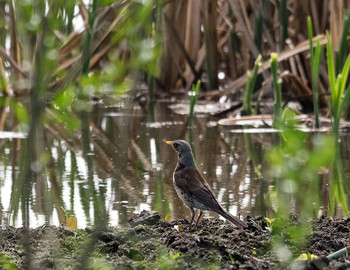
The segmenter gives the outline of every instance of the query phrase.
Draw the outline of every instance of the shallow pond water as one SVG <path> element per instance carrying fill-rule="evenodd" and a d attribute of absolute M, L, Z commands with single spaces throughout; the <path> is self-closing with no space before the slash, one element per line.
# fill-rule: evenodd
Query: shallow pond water
<path fill-rule="evenodd" d="M 77 216 L 78 227 L 93 226 L 102 214 L 107 213 L 109 225 L 124 226 L 132 213 L 144 210 L 155 210 L 160 212 L 162 219 L 170 213 L 171 219 L 190 218 L 190 213 L 177 196 L 172 184 L 172 174 L 177 162 L 177 156 L 171 147 L 164 140 L 185 139 L 191 143 L 198 167 L 211 186 L 219 201 L 231 214 L 242 217 L 261 215 L 272 217 L 276 206 L 275 195 L 275 183 L 268 174 L 269 167 L 264 154 L 274 145 L 276 133 L 261 133 L 243 134 L 217 124 L 218 118 L 210 117 L 205 114 L 197 114 L 191 129 L 187 128 L 187 116 L 173 112 L 167 102 L 156 102 L 153 111 L 137 106 L 131 106 L 127 109 L 117 106 L 95 106 L 91 116 L 92 122 L 90 126 L 90 151 L 85 155 L 81 140 L 82 136 L 78 133 L 73 137 L 67 136 L 62 129 L 54 124 L 46 124 L 42 134 L 42 148 L 45 153 L 43 159 L 48 161 L 44 167 L 40 162 L 31 162 L 31 169 L 41 175 L 30 185 L 28 193 L 23 193 L 22 184 L 19 180 L 23 163 L 23 145 L 26 139 L 24 132 L 16 132 L 16 122 L 13 115 L 7 119 L 0 137 L 0 209 L 1 225 L 23 226 L 25 221 L 32 228 L 46 223 L 57 225 L 64 223 L 67 216 Z M 328 180 L 326 176 L 321 178 L 319 189 L 321 196 L 321 210 L 314 215 L 327 214 L 328 204 Z M 298 202 L 294 199 L 291 203 L 291 211 L 298 213 Z M 204 217 L 220 217 L 214 213 L 206 212 Z M 338 209 L 334 214 L 341 216 L 342 212 Z M 342 140 L 347 143 L 348 139 L 345 135 Z M 343 154 L 348 158 L 348 152 Z"/>

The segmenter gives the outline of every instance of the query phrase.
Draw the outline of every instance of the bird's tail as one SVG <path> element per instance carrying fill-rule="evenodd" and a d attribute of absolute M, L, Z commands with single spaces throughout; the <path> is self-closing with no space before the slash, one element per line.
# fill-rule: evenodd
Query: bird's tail
<path fill-rule="evenodd" d="M 227 212 L 223 209 L 221 207 L 220 211 L 217 211 L 218 215 L 219 214 L 228 220 L 235 225 L 240 228 L 244 228 L 248 227 L 247 223 L 234 216 Z"/>

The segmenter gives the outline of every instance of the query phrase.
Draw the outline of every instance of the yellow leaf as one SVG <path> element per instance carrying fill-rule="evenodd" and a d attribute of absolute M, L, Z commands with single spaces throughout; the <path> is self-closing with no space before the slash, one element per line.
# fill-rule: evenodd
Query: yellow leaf
<path fill-rule="evenodd" d="M 165 218 L 166 221 L 169 221 L 171 217 L 170 213 L 169 215 L 168 213 Z"/>
<path fill-rule="evenodd" d="M 308 260 L 308 256 L 306 253 L 302 253 L 297 259 L 298 260 Z M 312 256 L 309 256 L 310 259 L 317 259 L 318 257 L 318 256 L 311 254 L 310 255 Z"/>
<path fill-rule="evenodd" d="M 68 218 L 66 224 L 67 227 L 71 229 L 76 230 L 77 228 L 77 218 L 74 216 L 72 216 Z"/>
<path fill-rule="evenodd" d="M 267 217 L 265 217 L 265 219 L 270 225 L 272 223 L 271 219 L 270 219 Z"/>
<path fill-rule="evenodd" d="M 319 257 L 316 255 L 311 254 L 311 260 L 316 259 Z"/>
<path fill-rule="evenodd" d="M 302 255 L 301 253 L 297 259 L 298 260 L 307 260 L 307 254 L 306 253 L 302 253 Z"/>

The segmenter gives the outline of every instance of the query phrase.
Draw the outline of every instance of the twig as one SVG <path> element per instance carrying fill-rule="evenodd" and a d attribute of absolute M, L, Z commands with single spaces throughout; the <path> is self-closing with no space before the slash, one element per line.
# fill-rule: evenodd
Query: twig
<path fill-rule="evenodd" d="M 23 70 L 21 68 L 12 57 L 7 54 L 5 49 L 4 48 L 0 46 L 0 57 L 5 61 L 9 62 L 13 69 L 20 74 L 26 78 L 29 78 L 29 74 Z"/>

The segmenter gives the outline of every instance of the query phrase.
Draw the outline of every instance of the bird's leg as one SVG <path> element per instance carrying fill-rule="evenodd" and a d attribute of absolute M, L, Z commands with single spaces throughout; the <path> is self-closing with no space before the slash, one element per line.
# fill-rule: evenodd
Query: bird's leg
<path fill-rule="evenodd" d="M 199 222 L 199 221 L 203 214 L 202 210 L 200 210 L 200 213 L 195 226 L 196 226 L 196 230 L 197 230 L 197 226 Z"/>
<path fill-rule="evenodd" d="M 195 217 L 195 212 L 193 208 L 190 208 L 191 214 L 190 229 L 191 231 L 193 221 Z"/>

